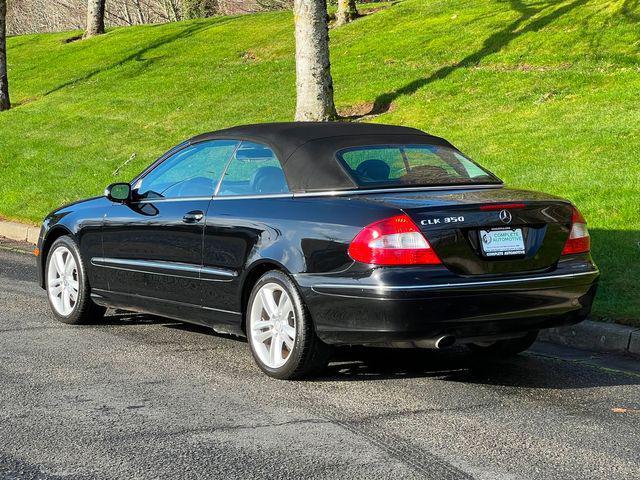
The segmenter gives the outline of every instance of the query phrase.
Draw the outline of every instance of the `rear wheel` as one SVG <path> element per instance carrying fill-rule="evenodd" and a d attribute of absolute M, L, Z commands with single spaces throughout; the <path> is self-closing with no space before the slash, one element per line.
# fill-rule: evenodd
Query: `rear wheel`
<path fill-rule="evenodd" d="M 475 354 L 487 356 L 511 356 L 516 355 L 530 348 L 536 340 L 538 335 L 538 331 L 534 331 L 528 333 L 522 337 L 512 339 L 498 340 L 488 345 L 480 344 L 467 344 L 468 348 Z"/>
<path fill-rule="evenodd" d="M 55 316 L 61 322 L 72 324 L 79 324 L 95 322 L 103 317 L 106 309 L 97 305 L 91 300 L 89 287 L 83 263 L 77 245 L 70 236 L 62 236 L 53 243 L 47 256 L 45 276 L 48 301 Z"/>
<path fill-rule="evenodd" d="M 316 336 L 311 318 L 292 280 L 282 272 L 271 271 L 264 274 L 254 286 L 247 305 L 247 337 L 254 358 L 259 367 L 269 376 L 280 379 L 291 379 L 300 378 L 321 371 L 327 364 L 331 351 L 329 346 L 324 343 Z"/>

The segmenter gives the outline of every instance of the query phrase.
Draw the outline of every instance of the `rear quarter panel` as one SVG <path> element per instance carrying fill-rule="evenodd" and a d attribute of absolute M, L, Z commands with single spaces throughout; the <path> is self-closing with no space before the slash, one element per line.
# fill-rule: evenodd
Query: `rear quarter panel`
<path fill-rule="evenodd" d="M 312 273 L 338 274 L 353 264 L 347 252 L 349 243 L 364 225 L 397 213 L 399 209 L 369 202 L 353 197 L 286 197 L 288 198 L 214 199 L 208 212 L 205 230 L 203 261 L 205 267 L 229 269 L 239 273 L 233 281 L 218 283 L 210 287 L 205 287 L 204 306 L 238 311 L 242 311 L 242 287 L 255 269 L 266 263 L 280 268 L 289 274 Z"/>

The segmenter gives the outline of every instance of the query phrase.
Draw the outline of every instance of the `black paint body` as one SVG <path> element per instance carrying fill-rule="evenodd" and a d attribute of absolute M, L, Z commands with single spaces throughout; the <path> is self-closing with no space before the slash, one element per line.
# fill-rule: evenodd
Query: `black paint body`
<path fill-rule="evenodd" d="M 578 322 L 589 315 L 599 273 L 589 254 L 560 256 L 571 227 L 572 205 L 567 201 L 541 193 L 514 190 L 495 185 L 486 187 L 426 189 L 418 191 L 311 193 L 241 198 L 221 197 L 117 203 L 101 197 L 78 202 L 55 211 L 44 220 L 38 246 L 40 283 L 44 287 L 44 260 L 51 242 L 65 233 L 75 237 L 85 263 L 94 301 L 100 304 L 156 314 L 214 327 L 218 331 L 243 335 L 245 304 L 254 281 L 265 271 L 276 267 L 293 277 L 312 316 L 318 336 L 329 344 L 371 344 L 432 338 L 447 334 L 462 340 L 522 332 Z M 406 212 L 413 219 L 443 261 L 443 266 L 377 267 L 352 261 L 347 252 L 350 242 L 366 224 Z M 481 204 L 521 202 L 526 206 L 513 211 L 511 227 L 522 227 L 527 251 L 522 257 L 486 259 L 479 252 L 478 229 L 504 226 L 496 211 L 480 211 Z M 458 224 L 428 224 L 429 219 L 463 215 L 465 221 Z M 185 213 L 203 211 L 202 222 L 184 222 Z"/>

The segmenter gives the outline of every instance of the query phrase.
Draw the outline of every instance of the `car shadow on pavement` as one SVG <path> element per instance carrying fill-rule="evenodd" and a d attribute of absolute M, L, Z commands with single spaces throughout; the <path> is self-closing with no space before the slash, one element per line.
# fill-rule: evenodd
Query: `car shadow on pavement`
<path fill-rule="evenodd" d="M 314 381 L 367 381 L 398 378 L 434 378 L 442 381 L 494 386 L 549 389 L 573 389 L 640 384 L 640 373 L 620 371 L 584 361 L 578 358 L 570 359 L 529 352 L 514 357 L 502 358 L 484 358 L 473 355 L 462 347 L 442 351 L 428 350 L 405 350 L 356 347 L 337 351 L 325 375 L 319 377 Z M 585 351 L 585 357 L 590 356 Z"/>
<path fill-rule="evenodd" d="M 168 328 L 188 332 L 214 336 L 222 338 L 226 338 L 247 343 L 246 339 L 220 333 L 214 331 L 209 327 L 184 322 L 165 317 L 149 314 L 138 313 L 122 310 L 108 310 L 107 314 L 98 322 L 100 325 L 113 326 L 150 325 L 159 325 Z"/>
<path fill-rule="evenodd" d="M 318 376 L 306 380 L 310 382 L 354 382 L 414 378 L 432 378 L 440 381 L 493 386 L 548 389 L 573 389 L 640 384 L 640 367 L 633 371 L 620 370 L 589 361 L 599 355 L 588 352 L 563 354 L 539 352 L 534 345 L 533 350 L 517 356 L 504 358 L 490 358 L 473 355 L 465 347 L 454 347 L 443 350 L 379 348 L 371 347 L 341 347 L 336 349 L 326 370 Z M 246 339 L 215 332 L 211 328 L 172 320 L 165 317 L 121 311 L 109 311 L 100 324 L 117 326 L 144 325 L 155 325 L 191 333 L 210 336 L 240 343 L 246 343 Z M 251 355 L 247 348 L 246 354 Z"/>
<path fill-rule="evenodd" d="M 168 318 L 148 314 L 144 314 L 120 310 L 108 310 L 107 314 L 96 323 L 100 325 L 113 326 L 147 325 L 153 325 L 153 324 L 169 326 L 180 326 L 185 324 Z"/>

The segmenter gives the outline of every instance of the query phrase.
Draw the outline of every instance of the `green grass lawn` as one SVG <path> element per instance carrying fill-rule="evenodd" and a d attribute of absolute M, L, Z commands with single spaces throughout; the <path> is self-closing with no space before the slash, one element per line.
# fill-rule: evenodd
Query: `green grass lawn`
<path fill-rule="evenodd" d="M 332 63 L 337 105 L 344 112 L 376 112 L 370 121 L 414 126 L 445 137 L 505 180 L 510 186 L 542 190 L 569 198 L 577 204 L 588 219 L 592 231 L 594 255 L 603 272 L 595 314 L 640 326 L 640 9 L 636 2 L 595 0 L 541 1 L 403 0 L 331 32 Z M 115 29 L 100 38 L 65 43 L 79 32 L 10 37 L 8 49 L 13 109 L 0 115 L 0 216 L 36 222 L 61 203 L 100 193 L 108 182 L 129 179 L 166 149 L 193 134 L 237 124 L 292 119 L 295 102 L 292 14 L 284 12 Z"/>

